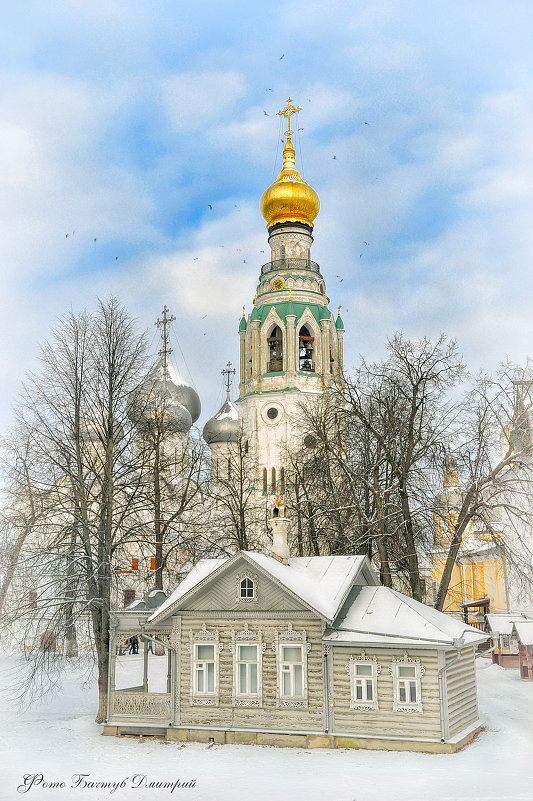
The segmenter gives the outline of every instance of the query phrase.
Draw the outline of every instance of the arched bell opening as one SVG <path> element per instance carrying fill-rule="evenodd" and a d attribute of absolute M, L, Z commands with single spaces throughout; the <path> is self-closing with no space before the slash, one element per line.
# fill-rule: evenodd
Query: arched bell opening
<path fill-rule="evenodd" d="M 300 328 L 299 335 L 299 370 L 305 372 L 315 372 L 314 359 L 314 338 L 310 333 L 307 327 L 305 325 Z"/>
<path fill-rule="evenodd" d="M 279 326 L 275 325 L 267 339 L 269 358 L 267 372 L 271 373 L 283 371 L 283 339 L 282 332 Z"/>

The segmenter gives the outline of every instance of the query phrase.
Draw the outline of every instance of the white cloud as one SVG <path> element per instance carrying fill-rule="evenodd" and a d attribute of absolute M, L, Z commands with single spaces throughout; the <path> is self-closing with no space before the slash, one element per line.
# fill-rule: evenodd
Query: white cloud
<path fill-rule="evenodd" d="M 207 125 L 222 118 L 245 93 L 245 78 L 237 72 L 232 71 L 222 72 L 210 71 L 196 73 L 190 72 L 174 75 L 161 81 L 161 98 L 166 112 L 175 131 L 184 133 L 200 131 Z"/>

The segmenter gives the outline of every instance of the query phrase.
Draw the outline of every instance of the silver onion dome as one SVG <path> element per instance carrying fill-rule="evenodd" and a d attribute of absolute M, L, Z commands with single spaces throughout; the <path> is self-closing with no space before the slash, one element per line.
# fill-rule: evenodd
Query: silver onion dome
<path fill-rule="evenodd" d="M 205 425 L 203 431 L 203 437 L 207 444 L 230 442 L 237 442 L 238 438 L 238 410 L 228 398 L 221 408 Z"/>
<path fill-rule="evenodd" d="M 163 355 L 140 385 L 132 394 L 129 406 L 129 416 L 136 426 L 141 429 L 162 424 L 169 430 L 177 432 L 188 432 L 193 424 L 199 417 L 201 410 L 200 400 L 195 390 L 187 384 L 183 378 L 167 363 Z"/>

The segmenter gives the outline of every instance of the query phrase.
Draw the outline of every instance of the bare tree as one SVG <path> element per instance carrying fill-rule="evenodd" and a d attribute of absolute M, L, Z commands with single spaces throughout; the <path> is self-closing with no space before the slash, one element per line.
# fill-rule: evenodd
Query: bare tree
<path fill-rule="evenodd" d="M 31 650 L 32 674 L 34 678 L 72 648 L 75 620 L 91 621 L 89 631 L 98 669 L 99 705 L 97 721 L 106 718 L 109 616 L 112 594 L 116 580 L 114 564 L 117 552 L 128 542 L 142 536 L 142 521 L 137 498 L 141 499 L 142 476 L 137 469 L 135 431 L 127 415 L 127 400 L 144 365 L 145 344 L 128 315 L 115 299 L 99 302 L 95 314 L 68 314 L 41 350 L 41 370 L 30 379 L 24 391 L 18 418 L 19 426 L 32 448 L 26 484 L 47 502 L 25 545 L 20 573 L 32 582 L 38 597 L 29 609 L 20 603 L 12 612 L 34 635 L 44 627 L 41 639 Z M 67 648 L 57 647 L 64 636 Z"/>

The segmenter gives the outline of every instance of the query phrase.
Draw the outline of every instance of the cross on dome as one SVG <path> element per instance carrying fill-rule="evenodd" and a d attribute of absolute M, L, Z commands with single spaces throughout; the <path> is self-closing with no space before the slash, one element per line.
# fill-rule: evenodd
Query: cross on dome
<path fill-rule="evenodd" d="M 292 104 L 292 98 L 288 97 L 287 104 L 286 108 L 277 112 L 277 116 L 285 116 L 288 121 L 288 129 L 285 135 L 290 139 L 292 132 L 290 125 L 290 120 L 291 116 L 298 112 L 302 110 L 300 107 L 294 107 Z"/>

